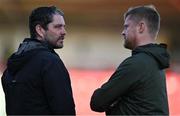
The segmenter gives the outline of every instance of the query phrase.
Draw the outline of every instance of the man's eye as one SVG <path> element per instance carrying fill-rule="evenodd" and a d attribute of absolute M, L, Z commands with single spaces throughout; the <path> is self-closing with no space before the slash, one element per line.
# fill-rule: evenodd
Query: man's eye
<path fill-rule="evenodd" d="M 55 26 L 55 28 L 61 28 L 63 26 Z"/>
<path fill-rule="evenodd" d="M 126 25 L 125 24 L 124 29 L 127 29 L 128 27 L 128 25 Z"/>

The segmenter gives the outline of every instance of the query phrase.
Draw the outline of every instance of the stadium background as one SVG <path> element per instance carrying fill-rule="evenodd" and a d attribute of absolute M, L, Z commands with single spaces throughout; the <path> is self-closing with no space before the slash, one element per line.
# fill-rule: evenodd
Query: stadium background
<path fill-rule="evenodd" d="M 64 11 L 67 30 L 67 35 L 65 39 L 64 48 L 57 51 L 67 67 L 70 73 L 77 113 L 79 115 L 104 115 L 104 113 L 98 113 L 91 111 L 89 106 L 90 98 L 95 88 L 97 88 L 108 79 L 119 64 L 132 53 L 131 51 L 123 48 L 123 39 L 121 35 L 123 24 L 123 14 L 129 7 L 139 5 L 146 5 L 151 4 L 155 5 L 161 16 L 161 29 L 158 38 L 158 43 L 164 42 L 168 44 L 171 57 L 171 67 L 166 71 L 167 79 L 168 95 L 170 111 L 170 115 L 180 115 L 180 52 L 179 54 L 180 46 L 179 32 L 180 22 L 180 0 L 107 0 L 34 0 L 0 0 L 0 75 L 5 68 L 6 61 L 10 54 L 16 50 L 19 44 L 25 37 L 29 37 L 28 26 L 28 17 L 32 9 L 39 6 L 46 5 L 54 5 L 60 8 Z M 5 115 L 4 105 L 5 107 L 4 99 L 4 95 L 0 86 L 0 115 Z"/>

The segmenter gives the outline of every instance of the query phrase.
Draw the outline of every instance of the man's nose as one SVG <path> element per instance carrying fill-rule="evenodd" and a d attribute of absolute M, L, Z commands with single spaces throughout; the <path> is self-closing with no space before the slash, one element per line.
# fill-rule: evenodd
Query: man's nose
<path fill-rule="evenodd" d="M 125 35 L 124 30 L 121 32 L 121 35 L 125 36 L 123 35 Z"/>
<path fill-rule="evenodd" d="M 63 28 L 63 33 L 66 34 L 67 32 L 65 28 Z"/>
<path fill-rule="evenodd" d="M 66 35 L 66 33 L 67 33 L 65 28 L 63 26 L 61 33 L 61 34 Z"/>

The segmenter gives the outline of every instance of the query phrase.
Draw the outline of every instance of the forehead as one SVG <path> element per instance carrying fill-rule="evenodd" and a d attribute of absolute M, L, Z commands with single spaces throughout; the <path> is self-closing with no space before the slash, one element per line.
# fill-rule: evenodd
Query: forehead
<path fill-rule="evenodd" d="M 56 24 L 60 24 L 65 25 L 64 17 L 59 14 L 55 14 L 54 13 L 53 18 L 51 23 Z"/>
<path fill-rule="evenodd" d="M 127 16 L 125 19 L 124 25 L 135 24 L 135 20 L 134 22 L 133 19 L 130 17 L 132 16 Z"/>

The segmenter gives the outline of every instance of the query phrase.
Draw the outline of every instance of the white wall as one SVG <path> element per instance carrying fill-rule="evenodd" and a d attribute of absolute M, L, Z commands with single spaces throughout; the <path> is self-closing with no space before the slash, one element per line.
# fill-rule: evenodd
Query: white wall
<path fill-rule="evenodd" d="M 95 28 L 93 29 L 73 29 L 69 30 L 64 42 L 64 48 L 57 50 L 60 56 L 68 67 L 86 68 L 97 69 L 104 69 L 117 67 L 122 61 L 130 55 L 130 50 L 123 48 L 123 40 L 120 34 L 120 33 L 104 31 L 104 30 L 99 31 L 99 30 Z"/>
<path fill-rule="evenodd" d="M 2 83 L 0 81 L 0 116 L 5 116 L 6 115 L 5 110 L 5 98 L 4 93 L 2 87 Z M 0 72 L 0 80 L 2 75 Z"/>

